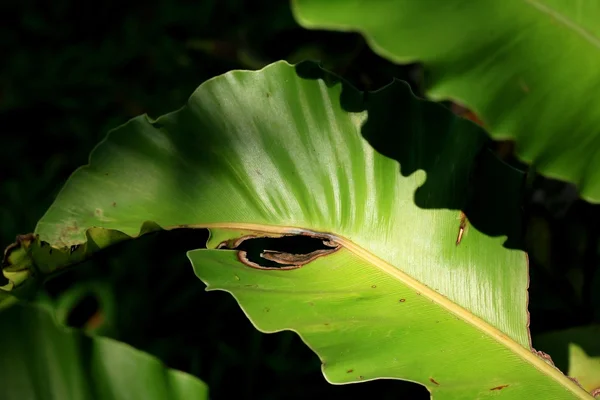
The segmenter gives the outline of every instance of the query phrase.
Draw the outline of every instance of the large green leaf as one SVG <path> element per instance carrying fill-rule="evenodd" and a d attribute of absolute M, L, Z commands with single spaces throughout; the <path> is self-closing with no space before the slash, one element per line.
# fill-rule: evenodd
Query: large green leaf
<path fill-rule="evenodd" d="M 292 0 L 294 12 L 299 23 L 308 28 L 358 31 L 365 35 L 372 48 L 382 56 L 399 63 L 422 62 L 426 69 L 427 95 L 435 100 L 452 99 L 474 110 L 493 137 L 499 139 L 516 139 L 517 153 L 523 160 L 535 164 L 540 172 L 552 177 L 568 180 L 578 185 L 583 197 L 594 202 L 600 202 L 600 156 L 598 145 L 600 138 L 600 98 L 597 94 L 600 86 L 600 2 L 593 0 L 568 1 L 560 0 L 483 0 L 479 1 L 449 0 L 388 0 L 384 1 L 334 0 Z"/>
<path fill-rule="evenodd" d="M 56 325 L 47 311 L 39 308 L 18 305 L 0 312 L 0 342 L 2 346 L 0 361 L 0 389 L 4 400 L 40 400 L 45 399 L 78 400 L 89 399 L 102 400 L 134 399 L 147 400 L 207 399 L 208 391 L 204 383 L 189 374 L 167 368 L 156 358 L 111 339 L 98 337 L 90 338 Z"/>
<path fill-rule="evenodd" d="M 519 215 L 511 208 L 512 218 L 505 216 L 497 189 L 513 185 L 517 194 L 522 174 L 496 162 L 484 149 L 486 135 L 476 126 L 436 104 L 417 100 L 406 85 L 398 82 L 378 92 L 362 94 L 312 65 L 291 66 L 281 61 L 257 72 L 235 71 L 202 84 L 183 109 L 154 120 L 140 116 L 112 132 L 92 153 L 90 163 L 72 176 L 37 227 L 38 238 L 31 238 L 12 248 L 5 260 L 11 270 L 45 274 L 77 261 L 127 235 L 136 236 L 147 219 L 169 230 L 184 226 L 209 228 L 212 234 L 206 249 L 189 253 L 197 275 L 212 288 L 231 291 L 258 328 L 264 331 L 295 329 L 322 358 L 326 377 L 333 383 L 346 383 L 381 378 L 409 379 L 424 385 L 439 399 L 476 398 L 502 392 L 503 398 L 518 399 L 528 396 L 549 399 L 588 398 L 586 392 L 533 352 L 529 344 L 527 304 L 527 262 L 525 253 L 503 247 L 504 238 L 485 235 L 477 227 L 493 233 L 511 235 L 511 222 Z M 472 226 L 459 209 L 469 209 Z M 301 251 L 297 246 L 304 241 L 308 249 Z M 291 239 L 296 247 L 284 249 Z M 157 225 L 145 224 L 144 231 Z"/>

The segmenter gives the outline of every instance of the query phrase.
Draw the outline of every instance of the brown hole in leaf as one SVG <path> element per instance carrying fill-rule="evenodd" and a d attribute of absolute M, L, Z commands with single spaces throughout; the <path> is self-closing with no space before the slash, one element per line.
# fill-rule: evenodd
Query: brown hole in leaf
<path fill-rule="evenodd" d="M 441 385 L 434 379 L 433 378 L 429 378 L 430 381 L 436 385 L 440 386 L 438 385 Z"/>
<path fill-rule="evenodd" d="M 400 299 L 399 302 L 404 302 L 407 300 L 405 299 Z"/>
<path fill-rule="evenodd" d="M 502 390 L 502 389 L 507 387 L 510 385 L 507 384 L 505 385 L 501 385 L 490 389 L 490 391 Z"/>
<path fill-rule="evenodd" d="M 345 372 L 350 373 L 351 373 L 355 371 L 352 369 L 350 369 Z"/>
<path fill-rule="evenodd" d="M 320 257 L 329 255 L 339 249 L 340 245 L 323 235 L 303 233 L 298 235 L 288 235 L 273 237 L 259 237 L 251 235 L 240 238 L 232 242 L 228 241 L 222 242 L 216 247 L 220 249 L 226 248 L 238 250 L 237 256 L 240 261 L 246 265 L 254 268 L 266 270 L 289 270 L 301 267 Z"/>

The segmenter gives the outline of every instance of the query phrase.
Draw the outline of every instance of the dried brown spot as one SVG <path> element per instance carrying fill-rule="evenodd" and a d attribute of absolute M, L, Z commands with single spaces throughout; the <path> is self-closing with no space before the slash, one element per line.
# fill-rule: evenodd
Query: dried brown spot
<path fill-rule="evenodd" d="M 519 79 L 519 85 L 523 92 L 525 93 L 529 93 L 530 91 L 530 89 L 526 83 L 523 79 Z"/>
<path fill-rule="evenodd" d="M 547 363 L 553 366 L 555 366 L 555 365 L 550 355 L 542 351 L 538 351 L 534 349 L 532 349 L 533 353 L 545 360 Z"/>
<path fill-rule="evenodd" d="M 580 386 L 581 386 L 580 382 L 576 379 L 578 378 L 567 376 L 567 378 L 568 378 L 575 383 Z"/>
<path fill-rule="evenodd" d="M 116 202 L 112 202 L 112 206 L 115 207 L 117 206 L 117 203 Z"/>
<path fill-rule="evenodd" d="M 85 324 L 85 328 L 88 329 L 95 329 L 102 325 L 103 324 L 105 319 L 103 313 L 98 311 L 93 315 L 90 318 Z"/>
<path fill-rule="evenodd" d="M 323 324 L 326 326 L 329 326 L 331 324 L 327 322 Z"/>
<path fill-rule="evenodd" d="M 439 386 L 440 385 L 435 379 L 431 378 L 429 378 L 430 382 L 434 383 L 434 384 Z"/>
<path fill-rule="evenodd" d="M 376 285 L 372 285 L 371 288 L 376 288 L 377 286 Z"/>
<path fill-rule="evenodd" d="M 592 397 L 596 397 L 600 395 L 600 387 L 599 387 L 595 389 L 590 392 Z"/>
<path fill-rule="evenodd" d="M 239 261 L 246 265 L 257 269 L 268 270 L 275 269 L 273 268 L 265 267 L 251 261 L 247 258 L 247 252 L 243 251 L 239 251 L 237 255 Z M 290 265 L 288 266 L 283 266 L 276 269 L 283 270 L 289 270 L 298 268 L 302 265 Z"/>
<path fill-rule="evenodd" d="M 350 369 L 345 372 L 350 373 L 351 373 L 355 371 L 352 369 Z"/>
<path fill-rule="evenodd" d="M 405 299 L 400 299 L 399 302 L 404 302 L 407 300 Z"/>
<path fill-rule="evenodd" d="M 265 312 L 269 312 L 270 310 L 270 308 L 266 307 L 264 309 Z"/>
<path fill-rule="evenodd" d="M 490 391 L 502 390 L 503 389 L 509 386 L 508 384 L 504 385 L 501 385 L 490 389 Z"/>
<path fill-rule="evenodd" d="M 483 127 L 484 125 L 482 121 L 478 118 L 476 114 L 471 111 L 467 108 L 457 103 L 452 102 L 451 107 L 451 111 L 455 113 L 457 115 L 464 118 L 469 120 Z"/>
<path fill-rule="evenodd" d="M 420 292 L 416 292 L 416 294 L 420 296 L 422 294 Z"/>
<path fill-rule="evenodd" d="M 459 215 L 460 223 L 457 237 L 456 242 L 456 246 L 457 246 L 461 243 L 467 224 L 467 220 L 466 215 L 461 210 Z"/>

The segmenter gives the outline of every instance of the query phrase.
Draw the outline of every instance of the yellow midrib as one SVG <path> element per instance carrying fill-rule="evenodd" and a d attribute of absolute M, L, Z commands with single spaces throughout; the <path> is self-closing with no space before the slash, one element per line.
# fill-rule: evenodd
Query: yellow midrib
<path fill-rule="evenodd" d="M 600 38 L 599 38 L 585 28 L 576 24 L 576 23 L 559 12 L 544 4 L 543 4 L 536 0 L 523 0 L 539 11 L 546 14 L 557 21 L 563 24 L 567 28 L 581 36 L 591 44 L 600 50 Z"/>
<path fill-rule="evenodd" d="M 429 287 L 421 283 L 392 265 L 345 238 L 320 232 L 313 232 L 309 230 L 295 227 L 266 225 L 243 223 L 213 223 L 211 224 L 176 226 L 164 229 L 170 230 L 182 227 L 191 228 L 213 228 L 256 231 L 268 234 L 295 234 L 301 231 L 329 237 L 359 257 L 399 280 L 402 283 L 429 298 L 456 316 L 469 323 L 515 353 L 542 373 L 554 379 L 579 398 L 585 400 L 592 399 L 591 395 L 572 381 L 559 370 L 552 366 L 493 326 Z"/>

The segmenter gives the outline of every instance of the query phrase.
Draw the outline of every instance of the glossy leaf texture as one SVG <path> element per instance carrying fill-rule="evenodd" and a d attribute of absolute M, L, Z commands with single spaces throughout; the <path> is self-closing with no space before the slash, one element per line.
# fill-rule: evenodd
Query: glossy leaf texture
<path fill-rule="evenodd" d="M 97 337 L 89 337 L 57 325 L 47 310 L 39 307 L 28 307 L 18 304 L 0 312 L 0 342 L 2 346 L 0 360 L 0 385 L 3 400 L 43 400 L 47 399 L 76 400 L 92 399 L 99 400 L 147 400 L 208 399 L 208 389 L 204 383 L 189 374 L 167 368 L 156 358 L 112 339 Z"/>
<path fill-rule="evenodd" d="M 312 64 L 291 65 L 281 61 L 256 72 L 234 71 L 204 83 L 181 110 L 153 120 L 143 115 L 115 130 L 91 153 L 90 164 L 75 172 L 38 225 L 37 236 L 6 256 L 16 270 L 30 262 L 38 273 L 49 274 L 110 244 L 110 240 L 88 242 L 95 237 L 121 239 L 139 234 L 140 226 L 173 229 L 184 227 L 208 228 L 212 233 L 207 248 L 189 253 L 197 275 L 212 289 L 230 290 L 257 327 L 263 331 L 296 330 L 324 361 L 324 373 L 331 382 L 346 383 L 379 378 L 411 379 L 428 387 L 436 399 L 474 398 L 500 393 L 509 400 L 532 396 L 548 399 L 585 398 L 590 395 L 530 350 L 528 331 L 526 254 L 507 247 L 519 216 L 497 188 L 520 187 L 522 174 L 497 161 L 485 148 L 487 137 L 481 129 L 437 104 L 416 99 L 406 84 L 397 82 L 375 93 L 361 93 Z M 310 241 L 307 250 L 281 248 L 286 240 Z"/>
<path fill-rule="evenodd" d="M 556 0 L 491 0 L 477 1 L 449 0 L 445 1 L 427 0 L 348 1 L 344 0 L 291 0 L 297 22 L 307 28 L 361 32 L 376 52 L 397 63 L 422 62 L 425 68 L 426 94 L 434 100 L 452 99 L 475 112 L 494 139 L 515 139 L 517 153 L 524 161 L 534 164 L 540 173 L 576 183 L 585 199 L 600 203 L 600 99 L 597 94 L 600 83 L 600 2 L 593 0 L 566 1 Z"/>

